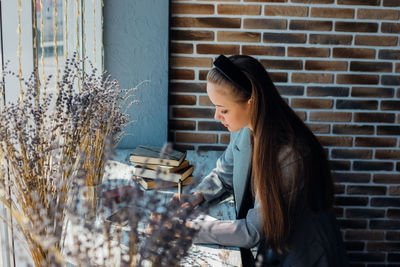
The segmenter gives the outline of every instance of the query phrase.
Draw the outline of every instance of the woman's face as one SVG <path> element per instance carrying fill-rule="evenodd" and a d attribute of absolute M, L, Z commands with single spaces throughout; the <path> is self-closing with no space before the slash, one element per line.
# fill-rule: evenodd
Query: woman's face
<path fill-rule="evenodd" d="M 247 126 L 250 128 L 250 100 L 243 102 L 236 102 L 231 94 L 229 94 L 229 88 L 226 88 L 226 86 L 208 82 L 207 85 L 207 92 L 211 102 L 215 105 L 216 109 L 214 117 L 215 120 L 219 120 L 230 132 L 235 132 Z"/>

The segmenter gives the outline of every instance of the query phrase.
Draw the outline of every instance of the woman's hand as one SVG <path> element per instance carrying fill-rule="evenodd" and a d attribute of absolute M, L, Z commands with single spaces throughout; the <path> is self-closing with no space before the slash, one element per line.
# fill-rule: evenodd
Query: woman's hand
<path fill-rule="evenodd" d="M 196 193 L 181 195 L 179 199 L 179 194 L 174 194 L 171 198 L 169 204 L 170 207 L 175 207 L 177 208 L 176 215 L 183 214 L 190 209 L 195 207 L 205 200 L 201 192 L 194 192 Z M 146 233 L 148 234 L 152 234 L 154 230 L 158 227 L 161 222 L 161 215 L 156 213 L 152 213 L 150 217 L 148 228 L 146 229 Z M 185 222 L 186 226 L 187 227 L 192 228 L 193 226 L 191 222 Z M 167 225 L 168 227 L 168 222 Z"/>
<path fill-rule="evenodd" d="M 204 201 L 204 198 L 201 192 L 196 192 L 190 195 L 183 195 L 179 196 L 179 194 L 174 194 L 171 198 L 169 205 L 174 206 L 178 206 L 180 203 L 180 208 L 182 209 L 186 209 L 190 207 L 194 208 L 195 207 Z"/>

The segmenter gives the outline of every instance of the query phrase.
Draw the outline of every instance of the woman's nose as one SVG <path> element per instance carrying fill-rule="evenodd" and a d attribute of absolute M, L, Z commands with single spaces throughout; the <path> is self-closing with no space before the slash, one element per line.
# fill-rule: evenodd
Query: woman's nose
<path fill-rule="evenodd" d="M 216 120 L 220 120 L 220 115 L 217 109 L 215 110 L 214 119 Z"/>

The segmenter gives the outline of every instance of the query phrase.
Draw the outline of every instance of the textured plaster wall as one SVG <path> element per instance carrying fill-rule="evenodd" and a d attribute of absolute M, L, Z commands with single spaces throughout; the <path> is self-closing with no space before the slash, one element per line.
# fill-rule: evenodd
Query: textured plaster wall
<path fill-rule="evenodd" d="M 167 141 L 168 105 L 168 53 L 169 1 L 161 0 L 105 0 L 104 5 L 104 30 L 103 35 L 105 68 L 120 84 L 120 88 L 131 88 L 143 81 L 148 80 L 135 91 L 135 99 L 139 100 L 138 104 L 133 105 L 129 110 L 132 122 L 126 129 L 127 136 L 122 139 L 119 145 L 120 148 L 130 148 L 141 144 L 146 145 L 161 145 Z"/>

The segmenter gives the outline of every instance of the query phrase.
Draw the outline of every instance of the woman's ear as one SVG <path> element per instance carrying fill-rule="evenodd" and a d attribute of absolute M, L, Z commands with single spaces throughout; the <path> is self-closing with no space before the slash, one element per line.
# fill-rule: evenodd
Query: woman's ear
<path fill-rule="evenodd" d="M 253 98 L 252 97 L 250 98 L 249 99 L 247 102 L 248 105 L 251 105 L 253 101 Z"/>

